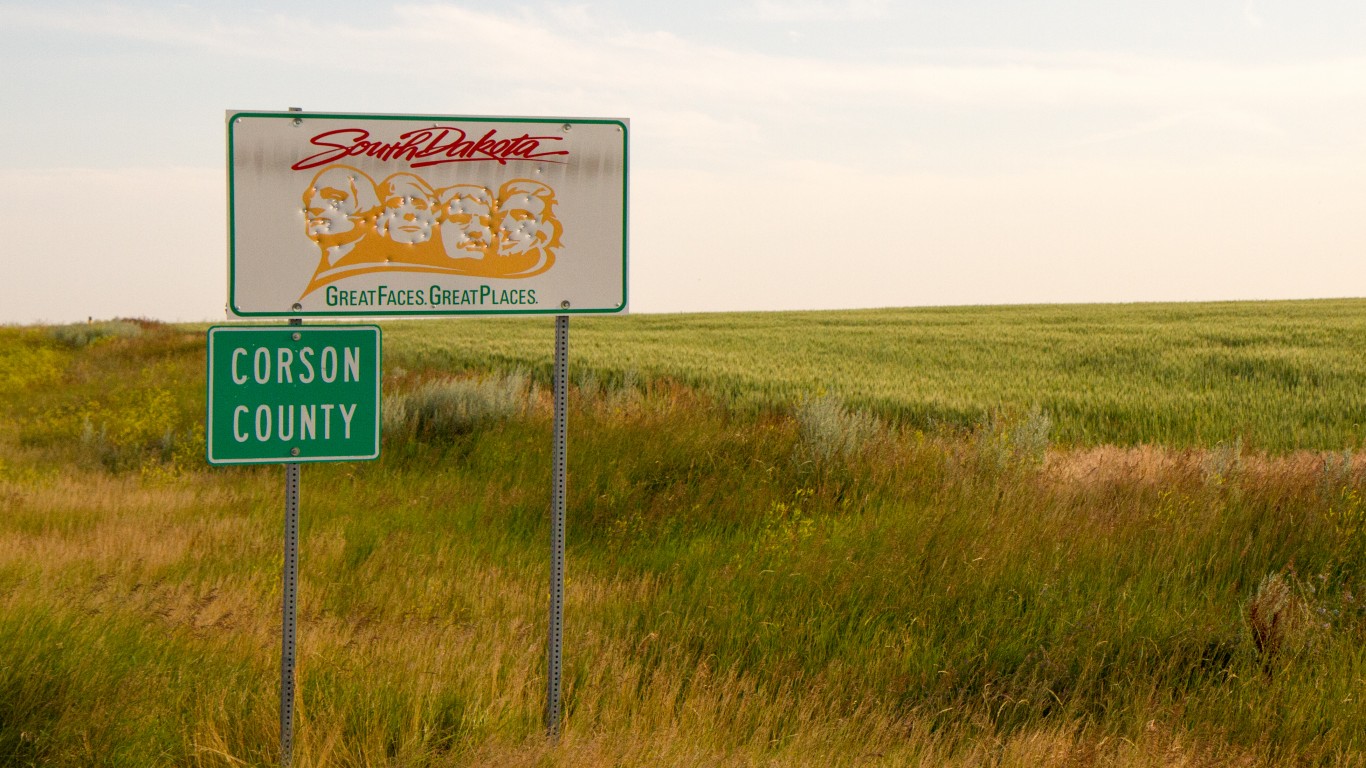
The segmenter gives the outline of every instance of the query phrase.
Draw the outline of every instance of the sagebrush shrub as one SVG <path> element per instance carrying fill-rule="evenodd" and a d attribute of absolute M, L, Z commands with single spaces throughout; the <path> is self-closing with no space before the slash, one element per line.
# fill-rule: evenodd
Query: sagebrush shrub
<path fill-rule="evenodd" d="M 847 458 L 859 450 L 880 431 L 880 422 L 870 414 L 850 410 L 837 398 L 829 394 L 806 400 L 797 406 L 795 413 L 798 423 L 800 439 L 799 453 L 802 459 L 823 463 L 838 457 Z"/>
<path fill-rule="evenodd" d="M 479 379 L 442 379 L 426 382 L 412 392 L 386 395 L 382 412 L 382 427 L 386 435 L 393 437 L 407 436 L 422 440 L 438 440 L 469 433 L 483 425 L 521 413 L 527 402 L 528 376 L 519 371 L 514 373 Z"/>

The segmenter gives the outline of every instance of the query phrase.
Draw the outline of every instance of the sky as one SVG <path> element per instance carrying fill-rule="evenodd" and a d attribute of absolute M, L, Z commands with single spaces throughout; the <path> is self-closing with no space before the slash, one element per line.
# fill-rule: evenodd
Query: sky
<path fill-rule="evenodd" d="M 303 109 L 317 112 L 623 118 L 630 119 L 629 302 L 634 313 L 996 304 L 1322 298 L 1366 295 L 1366 5 L 1356 0 L 1110 0 L 956 0 L 695 0 L 689 3 L 589 2 L 82 2 L 0 2 L 0 323 L 70 322 L 118 316 L 184 321 L 223 319 L 226 290 L 226 111 Z"/>

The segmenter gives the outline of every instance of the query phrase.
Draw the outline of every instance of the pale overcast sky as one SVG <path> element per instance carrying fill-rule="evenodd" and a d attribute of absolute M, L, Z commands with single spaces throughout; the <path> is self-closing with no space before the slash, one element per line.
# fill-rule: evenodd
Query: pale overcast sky
<path fill-rule="evenodd" d="M 634 312 L 801 309 L 1008 303 L 1305 298 L 1366 295 L 1366 5 L 1358 1 L 1196 0 L 882 2 L 878 0 L 700 0 L 688 3 L 595 2 L 493 3 L 69 2 L 0 2 L 0 323 L 130 316 L 183 320 L 222 319 L 226 287 L 226 109 L 467 115 L 630 118 L 630 304 Z"/>

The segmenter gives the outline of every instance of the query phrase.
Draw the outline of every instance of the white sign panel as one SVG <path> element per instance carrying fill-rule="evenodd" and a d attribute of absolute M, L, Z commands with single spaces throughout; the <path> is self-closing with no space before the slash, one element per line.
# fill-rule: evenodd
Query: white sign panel
<path fill-rule="evenodd" d="M 565 119 L 351 115 L 293 112 L 228 112 L 229 194 L 229 312 L 242 317 L 372 316 L 615 313 L 626 311 L 627 121 L 623 119 Z"/>

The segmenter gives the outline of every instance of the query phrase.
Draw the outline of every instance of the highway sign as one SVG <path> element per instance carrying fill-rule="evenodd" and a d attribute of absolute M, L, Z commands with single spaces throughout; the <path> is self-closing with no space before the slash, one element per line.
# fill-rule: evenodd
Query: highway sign
<path fill-rule="evenodd" d="M 626 311 L 627 121 L 623 119 L 512 118 L 233 111 L 227 114 L 229 203 L 229 312 L 242 317 L 389 316 L 612 313 Z"/>
<path fill-rule="evenodd" d="M 246 327 L 213 327 L 208 331 L 206 444 L 209 464 L 283 463 L 377 459 L 380 448 L 381 333 L 377 326 L 250 326 Z"/>

